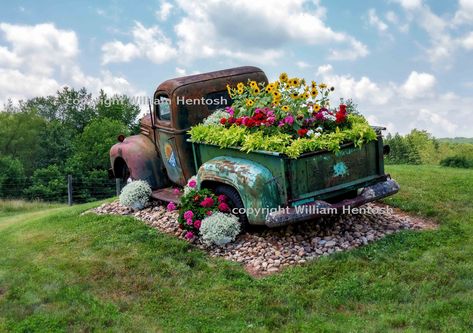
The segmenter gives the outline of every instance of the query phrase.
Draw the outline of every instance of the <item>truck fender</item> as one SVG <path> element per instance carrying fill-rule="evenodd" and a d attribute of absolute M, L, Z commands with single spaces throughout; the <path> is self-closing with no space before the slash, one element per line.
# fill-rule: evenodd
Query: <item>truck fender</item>
<path fill-rule="evenodd" d="M 231 186 L 237 190 L 241 198 L 245 208 L 249 224 L 265 225 L 266 216 L 271 208 L 277 208 L 279 204 L 279 192 L 276 180 L 273 176 L 269 169 L 258 163 L 245 159 L 222 156 L 211 159 L 200 166 L 197 175 L 197 180 L 199 188 L 205 188 L 212 187 L 219 183 L 225 184 Z"/>
<path fill-rule="evenodd" d="M 162 188 L 168 185 L 169 181 L 165 171 L 164 165 L 152 141 L 145 135 L 140 134 L 128 137 L 122 142 L 113 145 L 110 151 L 110 159 L 113 173 L 116 179 L 122 177 L 123 164 L 126 164 L 130 173 L 130 178 L 134 180 L 142 180 L 147 181 L 152 189 L 157 189 Z"/>

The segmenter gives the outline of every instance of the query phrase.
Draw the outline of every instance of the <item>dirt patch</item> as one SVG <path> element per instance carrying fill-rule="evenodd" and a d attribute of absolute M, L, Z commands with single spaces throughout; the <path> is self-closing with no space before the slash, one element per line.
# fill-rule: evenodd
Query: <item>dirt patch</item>
<path fill-rule="evenodd" d="M 390 234 L 405 230 L 431 230 L 438 227 L 433 221 L 414 216 L 380 203 L 372 203 L 360 207 L 358 213 L 324 217 L 316 220 L 275 229 L 263 228 L 254 228 L 240 235 L 234 242 L 221 247 L 205 245 L 197 239 L 193 243 L 214 257 L 220 257 L 241 263 L 250 274 L 256 277 L 264 276 L 281 270 L 286 267 L 305 263 L 310 260 L 359 247 L 380 239 Z M 99 207 L 90 211 L 99 214 L 113 214 L 134 216 L 150 226 L 163 232 L 183 239 L 185 232 L 180 229 L 177 220 L 177 212 L 169 212 L 162 206 L 156 205 L 137 212 L 122 206 L 117 201 Z"/>

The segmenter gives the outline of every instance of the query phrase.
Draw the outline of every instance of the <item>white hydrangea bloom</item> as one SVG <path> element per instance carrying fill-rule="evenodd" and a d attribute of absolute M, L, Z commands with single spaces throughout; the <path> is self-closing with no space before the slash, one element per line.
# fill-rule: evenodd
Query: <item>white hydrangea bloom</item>
<path fill-rule="evenodd" d="M 220 246 L 228 243 L 235 240 L 240 231 L 240 224 L 237 216 L 229 214 L 225 214 L 221 212 L 214 212 L 213 214 L 203 219 L 201 225 L 199 232 L 200 232 L 203 242 L 208 245 L 214 244 Z"/>
<path fill-rule="evenodd" d="M 220 122 L 221 118 L 227 118 L 229 117 L 229 113 L 222 109 L 217 109 L 219 110 L 214 111 L 210 116 L 206 118 L 203 122 L 204 125 L 221 125 Z"/>
<path fill-rule="evenodd" d="M 152 191 L 149 185 L 146 181 L 138 180 L 132 182 L 128 184 L 123 188 L 119 197 L 119 201 L 121 205 L 132 208 L 136 210 L 141 210 L 149 203 L 149 199 Z"/>

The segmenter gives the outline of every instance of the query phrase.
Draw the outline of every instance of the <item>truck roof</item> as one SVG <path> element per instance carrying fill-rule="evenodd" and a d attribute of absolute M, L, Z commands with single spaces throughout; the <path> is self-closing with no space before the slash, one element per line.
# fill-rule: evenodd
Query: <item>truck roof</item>
<path fill-rule="evenodd" d="M 263 72 L 260 68 L 252 66 L 243 66 L 234 68 L 222 70 L 187 76 L 175 78 L 167 80 L 162 83 L 157 87 L 156 91 L 166 91 L 171 96 L 176 89 L 183 86 L 195 83 L 231 76 L 253 73 L 258 72 Z"/>

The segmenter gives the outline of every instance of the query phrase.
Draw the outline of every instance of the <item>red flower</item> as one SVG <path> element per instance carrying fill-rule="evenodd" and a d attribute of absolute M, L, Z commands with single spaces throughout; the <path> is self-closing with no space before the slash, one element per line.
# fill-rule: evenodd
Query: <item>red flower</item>
<path fill-rule="evenodd" d="M 303 137 L 307 134 L 308 130 L 306 129 L 299 129 L 297 132 L 300 137 Z"/>
<path fill-rule="evenodd" d="M 207 197 L 199 204 L 203 207 L 204 207 L 208 208 L 213 206 L 214 204 L 214 200 L 212 198 L 208 197 Z"/>
<path fill-rule="evenodd" d="M 236 125 L 240 126 L 241 125 L 243 120 L 242 120 L 241 116 L 240 118 L 237 118 L 235 122 L 236 124 Z"/>
<path fill-rule="evenodd" d="M 345 113 L 346 113 L 346 105 L 342 104 L 340 104 L 340 112 Z"/>
<path fill-rule="evenodd" d="M 201 221 L 199 220 L 194 221 L 194 224 L 193 224 L 196 229 L 200 229 L 201 225 Z"/>
<path fill-rule="evenodd" d="M 207 211 L 206 214 L 207 216 L 211 216 L 212 215 L 212 211 Z"/>
<path fill-rule="evenodd" d="M 226 124 L 227 120 L 226 118 L 221 118 L 220 121 L 221 124 L 224 125 Z"/>
<path fill-rule="evenodd" d="M 221 202 L 218 206 L 218 209 L 222 212 L 228 212 L 230 211 L 230 207 L 225 202 Z"/>
<path fill-rule="evenodd" d="M 341 112 L 337 112 L 336 117 L 336 123 L 341 123 L 345 122 L 346 118 L 346 113 L 339 111 Z"/>
<path fill-rule="evenodd" d="M 229 124 L 233 124 L 237 121 L 236 120 L 233 116 L 228 118 L 228 122 Z"/>
<path fill-rule="evenodd" d="M 225 202 L 227 198 L 226 197 L 226 196 L 222 194 L 223 195 L 219 195 L 218 198 L 218 202 L 220 203 Z"/>
<path fill-rule="evenodd" d="M 323 114 L 322 112 L 318 112 L 315 114 L 315 118 L 318 120 L 323 120 L 325 119 Z"/>

